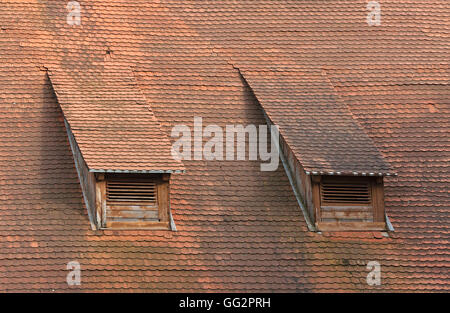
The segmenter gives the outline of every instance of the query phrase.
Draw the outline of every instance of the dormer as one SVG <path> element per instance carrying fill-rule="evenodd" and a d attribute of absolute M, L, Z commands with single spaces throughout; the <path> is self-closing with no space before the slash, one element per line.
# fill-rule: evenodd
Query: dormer
<path fill-rule="evenodd" d="M 362 127 L 355 121 L 346 104 L 337 97 L 324 71 L 317 69 L 303 70 L 295 69 L 283 71 L 264 71 L 239 69 L 245 83 L 252 92 L 262 109 L 268 125 L 277 125 L 279 129 L 279 155 L 309 230 L 318 232 L 327 231 L 384 231 L 393 230 L 385 211 L 383 177 L 395 175 L 375 144 Z"/>
<path fill-rule="evenodd" d="M 171 218 L 170 205 L 170 174 L 134 174 L 96 173 L 96 213 L 100 218 L 100 222 L 101 228 L 114 229 L 133 228 L 170 229 Z"/>
<path fill-rule="evenodd" d="M 74 69 L 65 71 L 58 68 L 51 68 L 48 73 L 59 104 L 63 112 L 65 124 L 90 221 L 92 229 L 140 229 L 175 230 L 170 209 L 170 187 L 171 175 L 184 172 L 183 164 L 172 156 L 170 142 L 139 89 L 130 70 L 114 64 L 106 64 L 101 66 Z"/>
<path fill-rule="evenodd" d="M 334 231 L 339 230 L 343 231 L 358 230 L 386 230 L 386 226 L 384 202 L 384 189 L 382 177 L 364 176 L 342 176 L 320 175 L 311 176 L 315 226 L 320 230 L 325 231 L 330 230 Z"/>

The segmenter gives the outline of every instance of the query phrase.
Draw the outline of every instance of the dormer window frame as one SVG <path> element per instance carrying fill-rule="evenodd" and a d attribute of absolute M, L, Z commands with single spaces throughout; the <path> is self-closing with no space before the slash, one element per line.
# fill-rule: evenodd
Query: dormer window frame
<path fill-rule="evenodd" d="M 96 173 L 96 213 L 101 229 L 105 230 L 132 229 L 171 230 L 170 195 L 170 174 L 144 174 L 110 173 Z M 140 199 L 149 199 L 154 196 L 156 201 L 140 201 Z M 144 188 L 145 185 L 146 194 L 135 188 Z M 111 195 L 113 189 L 116 190 L 113 198 Z M 127 184 L 130 189 L 124 189 Z M 121 189 L 121 193 L 116 191 Z M 151 195 L 147 194 L 151 190 Z M 135 194 L 131 198 L 130 194 Z M 128 197 L 122 199 L 119 197 Z M 110 192 L 107 191 L 109 186 Z"/>
<path fill-rule="evenodd" d="M 353 176 L 313 175 L 311 177 L 314 211 L 314 215 L 315 225 L 319 231 L 386 231 L 386 221 L 384 199 L 384 186 L 382 177 L 368 176 Z"/>

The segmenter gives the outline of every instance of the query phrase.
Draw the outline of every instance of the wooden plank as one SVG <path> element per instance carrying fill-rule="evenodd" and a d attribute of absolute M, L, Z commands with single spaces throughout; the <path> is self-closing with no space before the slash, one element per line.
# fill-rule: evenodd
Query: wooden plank
<path fill-rule="evenodd" d="M 169 226 L 169 222 L 164 222 L 142 221 L 129 221 L 125 222 L 121 221 L 108 221 L 106 225 L 106 228 L 122 229 L 143 229 L 164 230 L 170 229 Z"/>
<path fill-rule="evenodd" d="M 128 185 L 137 186 L 154 186 L 155 184 L 156 183 L 152 180 L 145 181 L 141 180 L 142 181 L 126 180 L 122 181 L 108 181 L 108 185 L 115 186 L 130 186 Z"/>
<path fill-rule="evenodd" d="M 107 205 L 107 209 L 108 211 L 115 210 L 135 211 L 156 211 L 158 210 L 157 206 L 143 206 L 137 205 L 139 206 L 133 205 L 126 206 L 118 205 Z"/>
<path fill-rule="evenodd" d="M 312 182 L 312 190 L 314 209 L 314 218 L 315 222 L 321 221 L 320 220 L 321 215 L 320 186 L 320 179 L 313 179 Z"/>
<path fill-rule="evenodd" d="M 111 201 L 119 201 L 123 199 L 124 201 L 128 201 L 132 202 L 142 200 L 148 199 L 153 200 L 157 197 L 155 192 L 149 193 L 118 193 L 108 192 L 107 197 L 108 195 L 108 200 L 111 199 Z"/>
<path fill-rule="evenodd" d="M 372 212 L 362 211 L 321 211 L 321 218 L 324 219 L 348 219 L 365 220 L 370 221 L 374 218 Z"/>
<path fill-rule="evenodd" d="M 349 211 L 353 210 L 358 211 L 362 210 L 366 211 L 370 211 L 373 209 L 369 206 L 353 205 L 348 205 L 346 206 L 321 206 L 321 210 L 324 211 Z"/>
<path fill-rule="evenodd" d="M 159 221 L 159 213 L 157 210 L 151 211 L 139 211 L 119 210 L 112 210 L 108 212 L 108 219 L 112 219 L 117 220 L 122 218 L 129 219 L 129 218 L 145 220 L 143 219 L 151 219 L 155 221 Z"/>
<path fill-rule="evenodd" d="M 97 213 L 100 218 L 99 224 L 103 227 L 104 227 L 106 219 L 106 199 L 105 195 L 106 183 L 105 181 L 98 181 L 96 184 L 96 207 Z"/>
<path fill-rule="evenodd" d="M 108 191 L 109 192 L 124 193 L 128 193 L 132 192 L 132 193 L 136 192 L 138 193 L 153 192 L 155 191 L 155 187 L 147 187 L 137 186 L 133 186 L 133 189 L 127 188 L 125 188 L 121 186 L 109 186 Z"/>
<path fill-rule="evenodd" d="M 351 188 L 353 189 L 348 188 L 344 188 L 340 189 L 336 188 L 331 189 L 329 188 L 322 188 L 322 191 L 325 193 L 330 195 L 339 194 L 351 195 L 356 194 L 362 194 L 365 196 L 369 195 L 369 191 L 367 189 L 361 190 L 362 189 L 357 189 Z"/>
<path fill-rule="evenodd" d="M 374 220 L 377 222 L 385 222 L 385 213 L 384 196 L 384 192 L 383 179 L 384 178 L 380 177 L 374 182 L 373 186 L 374 196 Z"/>
<path fill-rule="evenodd" d="M 358 204 L 363 204 L 370 203 L 370 200 L 366 198 L 348 198 L 340 197 L 336 197 L 331 199 L 329 198 L 324 198 L 322 201 L 322 203 L 330 204 L 333 203 L 344 203 L 353 204 L 351 203 Z"/>
<path fill-rule="evenodd" d="M 168 222 L 169 220 L 169 212 L 168 214 L 169 208 L 169 183 L 167 182 L 161 182 L 158 186 L 158 199 L 159 217 L 160 221 L 164 222 Z"/>
<path fill-rule="evenodd" d="M 96 215 L 99 219 L 97 222 L 97 226 L 100 227 L 102 227 L 102 201 L 101 182 L 97 182 L 95 186 L 96 190 Z"/>
<path fill-rule="evenodd" d="M 375 222 L 321 222 L 316 224 L 317 228 L 321 231 L 385 231 L 386 227 L 385 223 Z"/>
<path fill-rule="evenodd" d="M 111 202 L 135 202 L 139 203 L 143 202 L 151 202 L 155 201 L 155 197 L 151 197 L 135 196 L 108 196 L 108 200 Z"/>
<path fill-rule="evenodd" d="M 343 180 L 334 182 L 324 182 L 323 185 L 326 188 L 344 188 L 353 187 L 363 189 L 367 189 L 368 187 L 368 181 L 364 181 L 357 183 L 352 183 L 348 182 L 344 179 L 347 179 L 343 177 Z"/>
<path fill-rule="evenodd" d="M 112 207 L 112 206 L 129 207 L 157 207 L 157 202 L 156 200 L 154 201 L 135 202 L 131 201 L 107 201 L 108 205 Z"/>
<path fill-rule="evenodd" d="M 102 214 L 102 226 L 103 228 L 106 224 L 106 218 L 107 220 L 106 211 L 106 181 L 102 181 L 100 182 L 99 183 L 100 188 L 102 203 L 101 202 Z"/>

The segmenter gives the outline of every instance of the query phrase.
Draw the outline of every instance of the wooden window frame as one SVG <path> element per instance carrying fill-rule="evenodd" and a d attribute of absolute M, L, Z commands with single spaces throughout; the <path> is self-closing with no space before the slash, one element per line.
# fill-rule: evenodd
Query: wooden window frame
<path fill-rule="evenodd" d="M 320 231 L 386 231 L 386 225 L 384 201 L 384 190 L 382 177 L 364 176 L 330 176 L 315 175 L 311 177 L 314 211 L 314 218 L 316 227 Z M 367 181 L 369 184 L 369 188 L 371 196 L 371 200 L 370 205 L 366 206 L 360 204 L 348 203 L 340 203 L 328 204 L 327 207 L 330 211 L 335 207 L 337 209 L 342 210 L 347 207 L 350 209 L 354 208 L 369 209 L 372 214 L 371 219 L 373 221 L 357 221 L 353 222 L 347 221 L 340 221 L 338 220 L 333 222 L 321 220 L 324 219 L 324 214 L 321 193 L 321 185 L 324 180 L 331 182 L 340 182 Z M 335 219 L 337 215 L 338 210 L 335 213 Z M 327 216 L 329 219 L 333 217 Z"/>
<path fill-rule="evenodd" d="M 101 174 L 97 175 L 96 190 L 96 209 L 97 217 L 100 221 L 101 229 L 143 229 L 166 230 L 170 230 L 170 200 L 169 196 L 170 192 L 170 174 L 121 174 L 110 173 L 106 174 Z M 106 193 L 107 187 L 107 182 L 111 180 L 128 182 L 133 181 L 151 181 L 155 183 L 156 191 L 156 205 L 149 205 L 133 203 L 129 203 L 113 204 L 107 201 L 107 197 Z M 110 215 L 113 211 L 120 212 L 118 216 L 111 217 Z M 129 216 L 134 213 L 138 215 L 142 213 L 142 217 L 137 217 Z M 157 221 L 156 216 L 153 211 L 157 212 Z"/>

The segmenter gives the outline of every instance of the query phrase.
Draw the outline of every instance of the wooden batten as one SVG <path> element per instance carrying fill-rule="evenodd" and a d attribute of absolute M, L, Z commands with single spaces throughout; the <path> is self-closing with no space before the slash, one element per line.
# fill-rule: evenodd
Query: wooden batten
<path fill-rule="evenodd" d="M 343 211 L 339 211 L 333 210 L 327 211 L 323 210 L 320 215 L 322 219 L 350 219 L 365 220 L 369 220 L 373 217 L 371 213 L 364 210 L 353 211 L 351 210 Z"/>
<path fill-rule="evenodd" d="M 169 182 L 164 180 L 162 180 L 158 185 L 158 204 L 159 220 L 162 222 L 169 222 Z"/>
<path fill-rule="evenodd" d="M 314 213 L 314 220 L 317 221 L 320 219 L 321 214 L 320 195 L 320 184 L 321 176 L 312 176 L 312 193 L 313 197 Z"/>
<path fill-rule="evenodd" d="M 168 230 L 170 226 L 168 222 L 155 222 L 141 221 L 138 220 L 134 221 L 129 221 L 125 222 L 119 221 L 107 221 L 106 226 L 107 229 L 139 229 L 160 230 Z"/>
<path fill-rule="evenodd" d="M 386 230 L 386 224 L 377 222 L 320 222 L 315 224 L 320 231 L 382 231 Z"/>
<path fill-rule="evenodd" d="M 375 182 L 373 186 L 374 186 L 373 190 L 375 195 L 375 199 L 376 201 L 374 203 L 375 207 L 374 216 L 374 221 L 377 222 L 385 222 L 385 214 L 384 193 L 384 188 L 383 179 L 382 177 L 378 177 Z"/>

